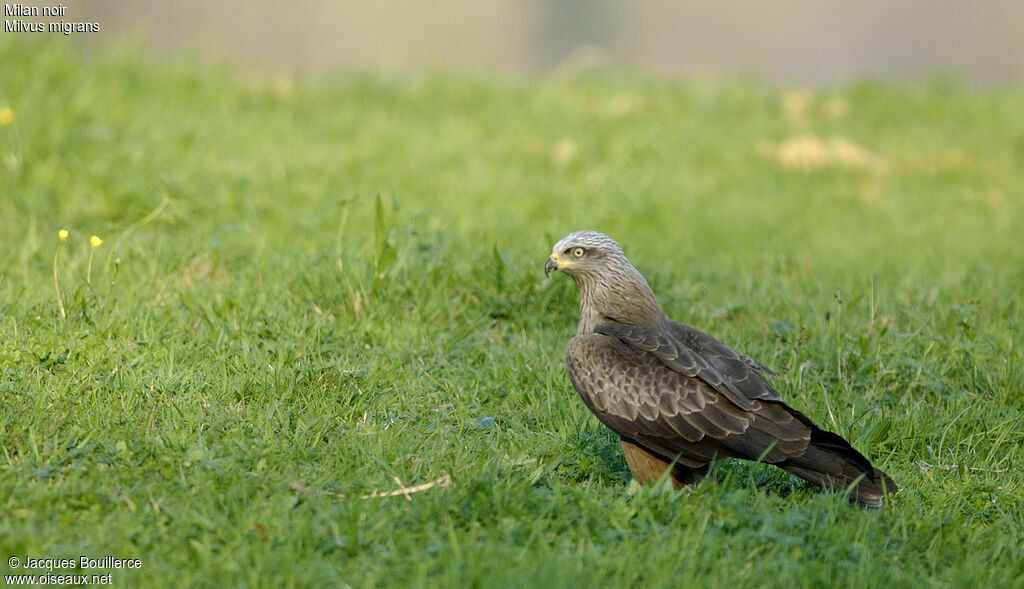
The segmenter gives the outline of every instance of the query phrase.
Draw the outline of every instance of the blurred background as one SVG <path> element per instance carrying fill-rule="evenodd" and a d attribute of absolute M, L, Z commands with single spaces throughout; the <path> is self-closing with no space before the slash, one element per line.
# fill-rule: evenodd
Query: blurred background
<path fill-rule="evenodd" d="M 636 68 L 672 77 L 753 75 L 762 81 L 779 84 L 826 84 L 864 77 L 895 80 L 913 80 L 943 74 L 984 85 L 1014 84 L 1024 79 L 1024 1 L 990 0 L 963 3 L 928 0 L 883 1 L 784 0 L 762 3 L 729 0 L 714 2 L 655 0 L 525 0 L 334 2 L 326 0 L 252 0 L 245 2 L 222 0 L 137 1 L 97 0 L 83 4 L 71 3 L 65 20 L 100 22 L 102 34 L 76 34 L 78 41 L 91 45 L 122 32 L 140 33 L 161 55 L 191 50 L 206 58 L 223 58 L 258 67 L 306 70 L 341 69 L 411 70 L 433 68 L 520 75 L 594 66 Z"/>

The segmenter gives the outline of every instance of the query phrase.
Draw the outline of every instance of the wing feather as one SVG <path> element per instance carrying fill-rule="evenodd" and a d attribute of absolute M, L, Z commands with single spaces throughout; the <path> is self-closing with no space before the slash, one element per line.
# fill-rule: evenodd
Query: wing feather
<path fill-rule="evenodd" d="M 666 330 L 641 325 L 625 324 L 611 321 L 602 324 L 595 329 L 596 333 L 613 337 L 638 350 L 650 353 L 671 369 L 683 375 L 697 378 L 709 385 L 739 408 L 746 410 L 756 410 L 759 406 L 758 401 L 745 394 L 706 360 L 675 338 Z"/>
<path fill-rule="evenodd" d="M 671 321 L 668 329 L 677 340 L 703 358 L 727 381 L 749 398 L 781 402 L 781 398 L 766 380 L 765 375 L 774 375 L 774 372 L 749 356 L 732 348 L 708 334 L 683 323 Z"/>
<path fill-rule="evenodd" d="M 624 438 L 629 439 L 659 454 L 692 466 L 715 459 L 734 456 L 778 462 L 803 452 L 810 440 L 810 428 L 780 403 L 750 401 L 753 410 L 745 410 L 702 378 L 677 371 L 664 360 L 671 355 L 642 350 L 600 332 L 574 337 L 567 346 L 566 359 L 570 380 L 586 404 L 604 424 Z M 685 352 L 685 346 L 674 346 L 663 338 L 642 335 L 633 341 L 658 342 L 658 348 Z"/>

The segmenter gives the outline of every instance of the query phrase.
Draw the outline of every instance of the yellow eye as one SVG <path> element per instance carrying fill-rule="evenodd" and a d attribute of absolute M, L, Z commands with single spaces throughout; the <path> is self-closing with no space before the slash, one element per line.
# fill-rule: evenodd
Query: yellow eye
<path fill-rule="evenodd" d="M 579 258 L 583 256 L 585 252 L 583 248 L 577 247 L 573 249 L 571 253 L 572 253 L 573 257 Z"/>

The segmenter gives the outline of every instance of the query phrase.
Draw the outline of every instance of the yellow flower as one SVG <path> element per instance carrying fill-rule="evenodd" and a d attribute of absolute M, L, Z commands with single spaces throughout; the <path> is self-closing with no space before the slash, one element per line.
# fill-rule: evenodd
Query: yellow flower
<path fill-rule="evenodd" d="M 0 125 L 6 126 L 12 123 L 14 119 L 14 111 L 9 107 L 0 108 Z"/>
<path fill-rule="evenodd" d="M 69 235 L 69 231 L 65 228 L 63 228 L 58 231 L 58 236 L 61 241 L 66 241 Z"/>
<path fill-rule="evenodd" d="M 97 248 L 101 246 L 103 242 L 103 240 L 99 237 L 95 235 L 93 235 L 90 239 L 90 244 L 93 248 Z"/>

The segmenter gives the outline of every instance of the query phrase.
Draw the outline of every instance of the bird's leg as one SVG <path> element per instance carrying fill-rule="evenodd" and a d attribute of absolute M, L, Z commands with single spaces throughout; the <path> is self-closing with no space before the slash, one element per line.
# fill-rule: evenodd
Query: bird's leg
<path fill-rule="evenodd" d="M 674 464 L 655 454 L 629 441 L 622 439 L 621 443 L 627 463 L 639 485 L 656 482 L 671 467 L 670 477 L 674 488 L 678 489 L 698 482 L 708 473 L 708 465 L 695 468 L 686 467 L 678 463 Z"/>

